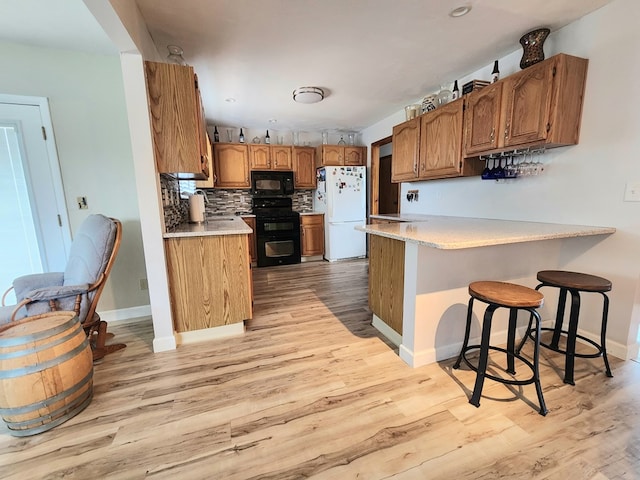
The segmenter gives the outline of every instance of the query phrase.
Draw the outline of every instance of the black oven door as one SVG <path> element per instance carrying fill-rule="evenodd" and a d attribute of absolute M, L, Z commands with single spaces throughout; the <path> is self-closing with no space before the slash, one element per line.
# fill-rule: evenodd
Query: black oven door
<path fill-rule="evenodd" d="M 300 227 L 298 218 L 286 218 L 270 217 L 268 218 L 256 218 L 257 263 L 258 267 L 293 264 L 300 263 L 301 259 L 300 244 Z"/>

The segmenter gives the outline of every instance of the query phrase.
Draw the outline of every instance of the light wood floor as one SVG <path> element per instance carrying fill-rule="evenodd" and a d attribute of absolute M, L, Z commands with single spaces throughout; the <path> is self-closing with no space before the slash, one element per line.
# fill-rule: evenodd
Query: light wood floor
<path fill-rule="evenodd" d="M 515 392 L 487 379 L 480 409 L 467 403 L 475 375 L 467 369 L 451 370 L 452 360 L 416 369 L 409 368 L 369 324 L 371 315 L 367 308 L 367 262 L 359 261 L 333 264 L 323 263 L 255 269 L 255 319 L 248 323 L 245 336 L 182 347 L 175 351 L 153 354 L 151 322 L 111 325 L 117 341 L 128 343 L 127 349 L 110 355 L 94 368 L 94 399 L 85 412 L 48 432 L 28 438 L 15 438 L 0 430 L 0 479 L 272 479 L 531 479 L 640 479 L 640 364 L 611 358 L 614 378 L 605 378 L 601 359 L 577 361 L 575 388 L 562 383 L 562 357 L 544 350 L 542 383 L 549 412 L 545 418 L 537 413 L 535 389 L 530 384 Z"/>

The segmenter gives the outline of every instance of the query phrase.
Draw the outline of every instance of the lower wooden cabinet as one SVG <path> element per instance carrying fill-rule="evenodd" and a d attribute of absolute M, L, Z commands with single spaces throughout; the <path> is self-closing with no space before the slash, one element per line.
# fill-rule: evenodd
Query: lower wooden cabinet
<path fill-rule="evenodd" d="M 233 324 L 252 318 L 252 292 L 250 262 L 247 235 L 217 235 L 170 238 L 165 239 L 165 248 L 172 313 L 175 330 L 180 333 Z"/>
<path fill-rule="evenodd" d="M 324 214 L 314 214 L 310 215 L 300 215 L 301 231 L 301 256 L 320 256 L 324 255 Z"/>
<path fill-rule="evenodd" d="M 248 242 L 249 240 L 249 252 L 252 264 L 257 262 L 257 254 L 256 233 L 255 235 L 256 227 L 256 217 L 242 217 L 243 221 L 254 231 L 249 235 Z"/>

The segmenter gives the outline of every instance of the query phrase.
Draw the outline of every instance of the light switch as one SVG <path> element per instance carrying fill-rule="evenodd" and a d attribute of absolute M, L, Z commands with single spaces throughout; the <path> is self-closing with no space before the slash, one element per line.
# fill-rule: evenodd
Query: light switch
<path fill-rule="evenodd" d="M 624 197 L 624 201 L 631 202 L 640 202 L 640 182 L 628 182 L 626 185 Z"/>

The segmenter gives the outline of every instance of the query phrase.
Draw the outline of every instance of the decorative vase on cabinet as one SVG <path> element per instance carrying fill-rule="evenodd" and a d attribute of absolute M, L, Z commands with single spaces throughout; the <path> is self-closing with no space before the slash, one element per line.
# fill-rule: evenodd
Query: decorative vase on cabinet
<path fill-rule="evenodd" d="M 535 30 L 534 30 L 527 33 L 520 38 L 520 43 L 523 48 L 523 55 L 520 62 L 520 68 L 524 69 L 545 59 L 543 47 L 543 44 L 550 32 L 549 28 L 540 28 Z"/>

